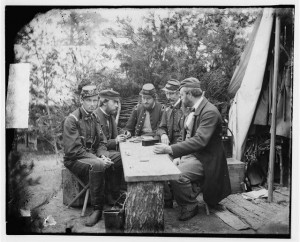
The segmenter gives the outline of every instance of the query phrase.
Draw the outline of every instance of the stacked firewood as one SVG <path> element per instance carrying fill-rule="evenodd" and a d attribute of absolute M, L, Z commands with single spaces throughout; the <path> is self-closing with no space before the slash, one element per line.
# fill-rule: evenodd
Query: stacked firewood
<path fill-rule="evenodd" d="M 119 127 L 121 128 L 125 127 L 126 123 L 129 118 L 134 107 L 135 106 L 138 104 L 139 100 L 139 96 L 137 95 L 135 96 L 128 97 L 126 98 L 122 98 L 121 103 L 121 109 L 119 119 Z"/>

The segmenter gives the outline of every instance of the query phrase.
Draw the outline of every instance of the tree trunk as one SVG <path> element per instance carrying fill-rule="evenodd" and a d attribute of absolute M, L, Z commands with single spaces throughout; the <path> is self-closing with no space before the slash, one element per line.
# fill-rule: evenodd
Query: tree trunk
<path fill-rule="evenodd" d="M 58 154 L 58 151 L 56 143 L 56 137 L 54 132 L 53 131 L 51 116 L 51 114 L 48 102 L 48 97 L 46 97 L 46 106 L 48 117 L 49 115 L 50 130 L 52 138 L 53 139 L 52 144 L 54 148 L 55 152 L 55 154 Z"/>
<path fill-rule="evenodd" d="M 125 233 L 158 233 L 164 231 L 164 207 L 163 186 L 163 182 L 130 182 L 127 186 L 128 191 L 127 192 L 128 197 L 126 202 L 125 213 Z"/>
<path fill-rule="evenodd" d="M 24 135 L 25 141 L 25 147 L 28 148 L 29 147 L 28 136 L 28 131 L 25 131 L 25 137 Z"/>

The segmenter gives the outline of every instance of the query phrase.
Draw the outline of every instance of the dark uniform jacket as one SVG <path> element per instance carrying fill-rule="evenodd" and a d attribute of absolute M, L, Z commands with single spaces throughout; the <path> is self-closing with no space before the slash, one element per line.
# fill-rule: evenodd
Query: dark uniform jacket
<path fill-rule="evenodd" d="M 174 144 L 181 141 L 182 140 L 182 136 L 181 131 L 183 129 L 184 119 L 184 114 L 181 108 L 181 101 L 178 105 L 174 106 L 167 107 L 164 111 L 162 115 L 162 117 L 157 133 L 157 135 L 161 137 L 161 135 L 166 134 L 167 134 L 171 144 Z"/>
<path fill-rule="evenodd" d="M 85 111 L 81 107 L 65 118 L 64 125 L 63 137 L 64 151 L 64 160 L 66 165 L 70 164 L 74 161 L 79 159 L 88 158 L 96 158 L 100 156 L 100 155 L 107 150 L 106 145 L 107 141 L 101 129 L 100 123 L 98 119 L 95 114 L 87 115 Z"/>
<path fill-rule="evenodd" d="M 214 206 L 231 193 L 231 189 L 228 171 L 227 162 L 222 143 L 222 134 L 221 116 L 216 107 L 205 98 L 204 98 L 195 112 L 194 124 L 192 129 L 191 138 L 185 140 L 186 135 L 186 131 L 184 128 L 183 137 L 184 141 L 177 144 L 171 145 L 174 158 L 180 157 L 192 153 L 200 160 L 203 165 L 204 171 L 203 198 L 206 203 L 212 206 Z"/>
<path fill-rule="evenodd" d="M 115 150 L 117 145 L 115 139 L 117 137 L 118 133 L 117 126 L 115 121 L 115 117 L 112 115 L 108 115 L 103 112 L 100 108 L 97 108 L 94 113 L 95 113 L 99 120 L 101 125 L 102 130 L 107 139 L 107 149 L 110 150 Z M 109 122 L 109 126 L 108 127 L 107 121 Z"/>
<path fill-rule="evenodd" d="M 128 130 L 131 134 L 135 136 L 139 136 L 142 135 L 142 130 L 144 125 L 146 114 L 146 110 L 142 104 L 137 104 L 134 108 L 128 121 L 125 127 L 125 130 Z M 156 101 L 153 109 L 149 111 L 151 127 L 154 134 L 156 134 L 156 132 L 161 120 L 162 114 L 164 110 L 164 106 L 160 103 Z"/>

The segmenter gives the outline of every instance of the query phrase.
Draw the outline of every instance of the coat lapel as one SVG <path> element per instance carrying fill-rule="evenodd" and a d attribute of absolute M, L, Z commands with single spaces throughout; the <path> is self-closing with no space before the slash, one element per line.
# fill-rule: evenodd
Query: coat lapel
<path fill-rule="evenodd" d="M 192 130 L 192 136 L 194 136 L 196 129 L 197 131 L 198 125 L 195 125 L 198 123 L 199 117 L 203 109 L 206 105 L 208 101 L 204 96 L 203 99 L 198 107 L 195 111 L 194 115 L 194 119 L 193 126 L 191 130 Z"/>
<path fill-rule="evenodd" d="M 98 117 L 100 121 L 100 123 L 102 127 L 103 132 L 105 132 L 105 134 L 108 130 L 108 128 L 107 124 L 106 119 L 103 112 L 102 112 L 100 108 L 97 108 L 95 112 L 95 113 Z"/>
<path fill-rule="evenodd" d="M 195 116 L 199 116 L 201 112 L 207 103 L 208 101 L 204 96 L 203 99 L 198 107 L 195 111 L 194 117 Z"/>

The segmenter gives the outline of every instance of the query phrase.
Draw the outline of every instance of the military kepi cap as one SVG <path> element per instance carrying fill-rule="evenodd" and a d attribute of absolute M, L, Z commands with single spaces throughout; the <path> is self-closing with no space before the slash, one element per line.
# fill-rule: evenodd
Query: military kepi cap
<path fill-rule="evenodd" d="M 83 86 L 81 92 L 81 96 L 82 98 L 94 96 L 99 94 L 98 93 L 97 89 L 95 85 L 85 85 L 87 86 Z"/>
<path fill-rule="evenodd" d="M 193 77 L 191 77 L 184 79 L 180 84 L 180 89 L 184 87 L 193 88 L 200 88 L 201 90 L 201 83 L 198 79 Z"/>
<path fill-rule="evenodd" d="M 157 96 L 156 95 L 156 91 L 154 85 L 150 83 L 145 83 L 147 84 L 144 84 L 140 93 L 140 95 L 149 95 L 153 97 Z"/>
<path fill-rule="evenodd" d="M 110 100 L 119 100 L 120 96 L 121 95 L 117 92 L 111 89 L 106 89 L 108 90 L 104 90 L 100 91 L 99 96 L 100 94 L 100 98 L 104 98 Z"/>
<path fill-rule="evenodd" d="M 165 86 L 162 90 L 165 91 L 174 91 L 178 90 L 180 86 L 180 82 L 178 80 L 172 79 L 168 81 Z"/>

